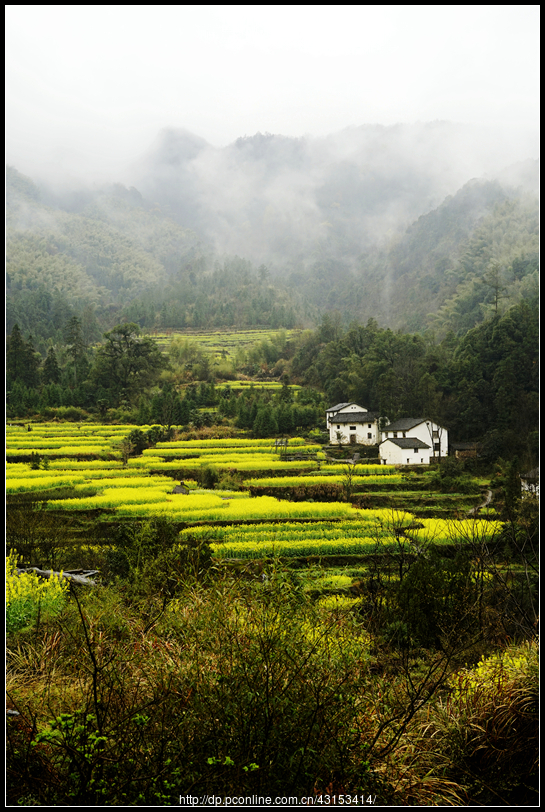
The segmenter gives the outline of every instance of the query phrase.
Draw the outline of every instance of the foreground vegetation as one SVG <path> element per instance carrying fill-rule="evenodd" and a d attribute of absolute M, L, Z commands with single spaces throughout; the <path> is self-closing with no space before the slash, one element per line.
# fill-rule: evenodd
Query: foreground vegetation
<path fill-rule="evenodd" d="M 371 641 L 361 614 L 316 603 L 301 593 L 291 575 L 272 565 L 265 585 L 219 573 L 186 584 L 166 607 L 149 596 L 138 599 L 107 586 L 84 595 L 73 592 L 66 609 L 58 618 L 11 639 L 8 696 L 21 715 L 8 720 L 8 794 L 11 803 L 142 804 L 171 805 L 182 795 L 301 794 L 344 793 L 375 796 L 380 804 L 466 804 L 470 802 L 531 803 L 536 766 L 537 675 L 536 650 L 532 643 L 512 647 L 451 677 L 460 645 L 454 643 L 455 630 L 443 638 L 442 650 L 397 649 Z"/>
<path fill-rule="evenodd" d="M 537 504 L 521 497 L 512 465 L 477 475 L 448 458 L 438 470 L 381 471 L 364 460 L 360 466 L 324 462 L 320 444 L 291 437 L 287 448 L 240 432 L 228 438 L 188 436 L 179 428 L 168 441 L 161 426 L 110 425 L 28 424 L 8 428 L 7 527 L 8 647 L 8 717 L 8 804 L 171 805 L 182 795 L 348 796 L 389 805 L 533 804 L 537 797 Z M 20 566 L 69 571 L 100 570 L 94 586 L 38 577 L 34 574 L 14 575 L 15 562 Z M 399 509 L 407 493 L 420 493 L 439 504 L 460 490 L 447 518 L 425 518 L 430 508 Z M 485 487 L 493 487 L 494 519 L 468 518 L 468 504 L 479 504 Z M 182 470 L 187 493 L 170 494 Z M 308 501 L 311 488 L 321 489 L 319 499 Z M 260 486 L 268 495 L 251 496 Z"/>

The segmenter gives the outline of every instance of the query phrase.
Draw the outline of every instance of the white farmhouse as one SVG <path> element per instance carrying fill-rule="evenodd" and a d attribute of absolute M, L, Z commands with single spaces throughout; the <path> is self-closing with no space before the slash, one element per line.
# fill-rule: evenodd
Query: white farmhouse
<path fill-rule="evenodd" d="M 409 455 L 395 452 L 398 456 L 401 454 L 401 462 L 396 464 L 413 464 L 407 461 L 413 458 L 413 462 L 419 462 L 423 458 L 425 464 L 429 464 L 430 460 L 436 460 L 448 456 L 448 431 L 428 418 L 401 418 L 386 426 L 382 431 L 382 442 L 379 448 L 380 457 L 384 464 L 391 458 L 393 452 L 390 445 L 384 448 L 389 454 L 383 453 L 383 447 L 385 442 L 407 441 L 396 445 L 399 450 L 411 448 L 411 442 L 414 446 L 413 452 L 414 458 Z M 422 455 L 416 460 L 416 448 L 422 448 Z M 421 442 L 422 446 L 412 443 L 417 440 Z M 429 448 L 429 453 L 425 454 L 424 447 Z"/>
<path fill-rule="evenodd" d="M 525 495 L 532 495 L 539 498 L 539 466 L 525 474 L 520 474 L 522 494 Z"/>
<path fill-rule="evenodd" d="M 379 443 L 380 439 L 379 418 L 378 414 L 373 413 L 353 402 L 340 403 L 326 410 L 326 421 L 330 437 L 330 443 L 339 445 L 348 444 L 375 445 Z"/>
<path fill-rule="evenodd" d="M 430 463 L 431 446 L 416 438 L 404 438 L 403 437 L 389 439 L 382 442 L 379 447 L 380 460 L 382 464 L 393 465 L 403 465 L 426 464 Z"/>

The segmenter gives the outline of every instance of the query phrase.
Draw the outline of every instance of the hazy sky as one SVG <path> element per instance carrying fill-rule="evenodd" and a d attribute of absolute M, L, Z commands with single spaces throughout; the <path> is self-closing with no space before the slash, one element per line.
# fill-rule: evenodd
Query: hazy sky
<path fill-rule="evenodd" d="M 288 6 L 284 5 L 232 6 L 7 5 L 6 16 L 6 160 L 25 173 L 57 168 L 88 177 L 91 172 L 110 179 L 149 147 L 162 127 L 184 127 L 219 147 L 241 136 L 260 132 L 321 136 L 351 126 L 444 119 L 495 126 L 518 135 L 538 129 L 539 5 Z"/>

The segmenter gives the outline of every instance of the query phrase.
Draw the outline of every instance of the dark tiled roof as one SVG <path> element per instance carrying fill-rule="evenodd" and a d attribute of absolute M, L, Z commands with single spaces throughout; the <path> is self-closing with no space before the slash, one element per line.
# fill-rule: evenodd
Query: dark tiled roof
<path fill-rule="evenodd" d="M 337 423 L 369 423 L 376 422 L 378 418 L 378 415 L 370 412 L 353 412 L 351 413 L 342 413 L 334 415 L 330 419 L 332 424 Z"/>
<path fill-rule="evenodd" d="M 417 418 L 403 418 L 399 419 L 388 425 L 383 428 L 383 431 L 397 431 L 410 430 L 416 426 L 426 422 L 430 418 L 422 417 Z"/>
<path fill-rule="evenodd" d="M 353 402 L 348 402 L 346 403 L 340 403 L 327 409 L 325 413 L 338 411 L 341 409 L 351 405 L 358 405 Z"/>
<path fill-rule="evenodd" d="M 431 448 L 431 446 L 427 444 L 416 438 L 389 438 L 383 441 L 381 445 L 385 442 L 389 442 L 393 443 L 397 445 L 401 448 Z"/>

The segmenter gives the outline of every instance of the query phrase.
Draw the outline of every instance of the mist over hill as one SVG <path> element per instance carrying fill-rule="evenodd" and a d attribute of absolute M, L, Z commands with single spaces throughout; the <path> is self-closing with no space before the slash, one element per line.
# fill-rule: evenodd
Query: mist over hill
<path fill-rule="evenodd" d="M 129 173 L 130 181 L 146 198 L 158 202 L 174 219 L 208 237 L 219 253 L 233 253 L 276 267 L 308 267 L 310 253 L 324 242 L 337 241 L 341 250 L 355 254 L 402 231 L 421 215 L 429 212 L 473 178 L 493 178 L 511 164 L 530 155 L 520 155 L 512 144 L 503 141 L 501 133 L 490 134 L 471 127 L 444 122 L 390 125 L 370 125 L 348 129 L 324 138 L 293 138 L 262 133 L 238 139 L 224 149 L 216 149 L 188 131 L 167 129 L 160 134 L 152 149 Z M 509 185 L 532 182 L 521 168 L 510 173 Z"/>
<path fill-rule="evenodd" d="M 538 166 L 500 134 L 487 141 L 482 131 L 446 122 L 352 128 L 325 138 L 295 138 L 259 133 L 218 150 L 187 131 L 164 129 L 147 155 L 125 172 L 124 182 L 98 188 L 51 179 L 34 181 L 9 168 L 7 178 L 7 324 L 46 337 L 72 311 L 93 313 L 97 331 L 127 317 L 145 327 L 288 326 L 312 324 L 321 313 L 337 310 L 344 320 L 376 318 L 382 325 L 410 330 L 463 333 L 487 317 L 537 293 L 538 269 Z"/>

